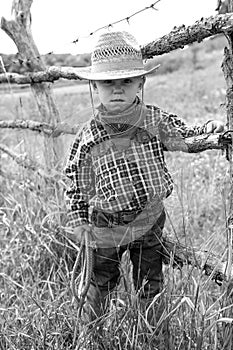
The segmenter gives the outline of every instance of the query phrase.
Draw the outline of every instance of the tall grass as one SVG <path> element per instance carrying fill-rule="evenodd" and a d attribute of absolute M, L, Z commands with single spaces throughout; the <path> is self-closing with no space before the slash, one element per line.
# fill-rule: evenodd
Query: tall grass
<path fill-rule="evenodd" d="M 76 249 L 65 233 L 64 228 L 66 220 L 64 203 L 60 200 L 62 196 L 63 182 L 62 177 L 56 187 L 53 182 L 41 178 L 30 171 L 18 166 L 4 154 L 1 153 L 0 195 L 0 349 L 37 349 L 125 349 L 198 349 L 230 349 L 230 343 L 223 338 L 223 325 L 232 323 L 232 319 L 223 318 L 225 309 L 224 300 L 227 284 L 218 285 L 201 271 L 190 266 L 184 266 L 181 270 L 173 266 L 172 256 L 169 265 L 164 266 L 165 283 L 163 291 L 143 311 L 139 306 L 138 296 L 133 291 L 127 253 L 124 257 L 121 282 L 112 302 L 110 310 L 104 317 L 104 321 L 101 331 L 96 324 L 86 330 L 77 318 L 77 306 L 71 292 L 70 285 L 71 272 L 76 255 Z M 229 191 L 228 164 L 223 155 L 217 151 L 209 151 L 196 155 L 176 153 L 166 155 L 168 165 L 175 182 L 174 194 L 165 203 L 168 217 L 165 229 L 165 234 L 176 238 L 188 246 L 194 246 L 224 255 L 226 250 L 226 220 Z M 190 124 L 197 123 L 201 124 L 210 119 L 225 119 L 224 101 L 225 85 L 220 68 L 222 52 L 216 50 L 210 55 L 205 50 L 195 53 L 195 62 L 186 59 L 184 65 L 180 65 L 184 51 L 177 55 L 177 69 L 147 79 L 145 96 L 146 103 L 154 103 L 169 111 L 185 118 Z M 55 90 L 55 97 L 63 119 L 72 123 L 83 122 L 86 118 L 80 111 L 84 108 L 89 107 L 87 85 Z M 37 112 L 29 93 L 13 94 L 1 95 L 0 110 L 4 118 L 36 118 Z M 40 146 L 42 136 L 24 132 L 0 131 L 1 141 L 21 153 L 26 152 L 40 161 Z M 154 324 L 149 323 L 147 317 L 151 311 L 160 309 L 161 313 Z M 67 146 L 72 138 L 63 136 L 63 140 Z"/>

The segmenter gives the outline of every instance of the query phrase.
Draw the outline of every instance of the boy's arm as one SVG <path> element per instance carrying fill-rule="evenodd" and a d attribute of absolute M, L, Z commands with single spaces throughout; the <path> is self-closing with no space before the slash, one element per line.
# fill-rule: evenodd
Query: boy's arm
<path fill-rule="evenodd" d="M 224 130 L 224 126 L 221 122 L 209 120 L 201 126 L 188 126 L 183 120 L 179 118 L 175 115 L 171 114 L 161 111 L 160 114 L 159 128 L 160 138 L 164 146 L 165 150 L 174 151 L 180 151 L 189 152 L 188 146 L 185 142 L 185 138 L 200 135 L 205 133 L 216 132 L 220 132 Z"/>
<path fill-rule="evenodd" d="M 91 165 L 91 157 L 87 146 L 81 144 L 81 132 L 76 138 L 71 148 L 66 166 L 64 170 L 66 175 L 70 181 L 65 191 L 65 198 L 67 210 L 68 220 L 68 226 L 73 229 L 79 226 L 85 225 L 89 223 L 88 213 L 89 205 L 89 200 L 93 194 L 94 188 L 93 180 L 94 181 L 93 173 Z"/>

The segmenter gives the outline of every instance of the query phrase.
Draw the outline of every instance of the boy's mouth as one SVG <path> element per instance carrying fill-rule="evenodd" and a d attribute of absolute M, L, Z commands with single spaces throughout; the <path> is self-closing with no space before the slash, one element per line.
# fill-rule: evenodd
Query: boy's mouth
<path fill-rule="evenodd" d="M 111 102 L 124 102 L 124 100 L 122 99 L 115 99 L 113 100 L 109 101 Z"/>

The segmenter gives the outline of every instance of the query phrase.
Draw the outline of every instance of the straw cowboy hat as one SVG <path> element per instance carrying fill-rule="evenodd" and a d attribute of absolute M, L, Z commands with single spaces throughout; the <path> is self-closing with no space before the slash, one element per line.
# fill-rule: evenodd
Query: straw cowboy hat
<path fill-rule="evenodd" d="M 161 65 L 157 65 L 150 69 L 146 68 L 143 62 L 141 50 L 135 38 L 129 33 L 125 31 L 119 31 L 115 32 L 108 32 L 101 35 L 91 55 L 91 66 L 82 68 L 77 68 L 76 72 L 81 79 L 94 80 L 101 80 L 118 79 L 143 76 L 151 73 L 157 69 Z"/>

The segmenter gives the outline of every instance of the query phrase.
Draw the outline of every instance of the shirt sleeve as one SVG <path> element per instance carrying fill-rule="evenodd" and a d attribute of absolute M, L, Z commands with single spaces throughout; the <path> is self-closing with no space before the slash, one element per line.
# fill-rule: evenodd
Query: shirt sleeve
<path fill-rule="evenodd" d="M 69 182 L 65 191 L 65 201 L 67 209 L 68 221 L 68 226 L 72 228 L 85 224 L 89 223 L 89 219 L 88 215 L 89 209 L 89 201 L 94 191 L 94 176 L 91 164 L 91 159 L 90 150 L 88 146 L 84 144 L 82 137 L 83 133 L 82 129 L 77 135 L 71 147 L 68 157 L 67 163 L 64 170 L 66 176 Z"/>
<path fill-rule="evenodd" d="M 161 110 L 160 115 L 159 126 L 159 130 L 160 138 L 165 150 L 174 151 L 180 151 L 189 152 L 189 147 L 187 143 L 185 143 L 185 138 L 186 138 L 203 134 L 206 132 L 206 126 L 209 121 L 204 124 L 205 125 L 199 126 L 188 126 L 183 120 L 172 114 L 169 114 Z"/>

